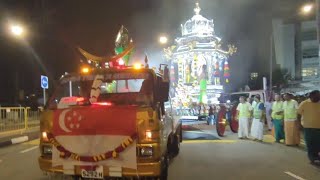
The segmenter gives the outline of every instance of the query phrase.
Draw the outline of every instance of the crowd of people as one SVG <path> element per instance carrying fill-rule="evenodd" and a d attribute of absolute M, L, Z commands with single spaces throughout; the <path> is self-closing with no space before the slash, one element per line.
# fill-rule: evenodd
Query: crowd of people
<path fill-rule="evenodd" d="M 249 139 L 249 136 L 255 141 L 263 142 L 264 127 L 266 121 L 269 132 L 274 128 L 275 143 L 280 143 L 282 139 L 285 145 L 290 146 L 300 146 L 300 135 L 303 130 L 309 161 L 315 165 L 320 166 L 320 92 L 317 90 L 309 93 L 309 98 L 301 102 L 300 104 L 294 99 L 292 94 L 288 93 L 281 95 L 275 95 L 274 98 L 270 99 L 266 102 L 262 102 L 261 97 L 258 95 L 254 97 L 254 101 L 252 103 L 245 97 L 240 97 L 240 102 L 237 107 L 237 119 L 239 123 L 238 136 L 241 139 Z M 251 121 L 250 135 L 249 134 L 249 125 Z"/>

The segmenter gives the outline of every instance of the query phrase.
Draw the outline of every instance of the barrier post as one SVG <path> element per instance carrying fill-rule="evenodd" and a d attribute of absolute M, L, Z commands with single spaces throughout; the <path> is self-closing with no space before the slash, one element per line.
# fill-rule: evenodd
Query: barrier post
<path fill-rule="evenodd" d="M 24 108 L 24 119 L 25 125 L 25 129 L 28 129 L 28 109 L 26 108 Z"/>

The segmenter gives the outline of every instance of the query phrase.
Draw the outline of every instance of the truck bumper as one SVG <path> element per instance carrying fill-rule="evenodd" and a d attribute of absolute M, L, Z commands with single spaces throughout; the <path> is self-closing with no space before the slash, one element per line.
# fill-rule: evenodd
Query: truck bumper
<path fill-rule="evenodd" d="M 161 170 L 161 163 L 159 160 L 158 162 L 138 163 L 137 166 L 137 171 L 136 169 L 126 168 L 122 168 L 122 177 L 133 177 L 140 176 L 138 177 L 145 176 L 150 176 L 154 177 L 155 176 L 160 176 Z M 64 171 L 62 166 L 60 166 L 52 167 L 52 163 L 51 159 L 48 159 L 43 157 L 39 157 L 38 160 L 40 168 L 42 171 L 50 173 L 55 173 L 64 174 Z M 67 174 L 70 175 L 74 175 L 78 176 L 81 175 L 81 169 L 79 166 L 75 166 L 74 169 L 74 174 Z M 109 171 L 109 167 L 105 166 L 103 166 L 103 172 L 105 177 L 106 177 L 110 176 Z"/>

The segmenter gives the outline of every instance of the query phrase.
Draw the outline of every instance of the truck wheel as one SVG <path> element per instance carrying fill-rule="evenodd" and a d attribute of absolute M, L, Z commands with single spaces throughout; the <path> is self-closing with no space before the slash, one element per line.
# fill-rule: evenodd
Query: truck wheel
<path fill-rule="evenodd" d="M 72 180 L 80 180 L 83 179 L 79 176 L 72 176 Z"/>
<path fill-rule="evenodd" d="M 167 180 L 168 176 L 169 160 L 169 158 L 167 154 L 164 158 L 163 162 L 162 163 L 162 168 L 161 173 L 158 179 L 161 180 Z"/>
<path fill-rule="evenodd" d="M 177 156 L 179 154 L 180 148 L 180 140 L 178 135 L 175 134 L 173 135 L 172 148 L 173 146 L 172 150 L 174 151 L 172 151 L 174 156 Z"/>
<path fill-rule="evenodd" d="M 182 129 L 182 124 L 180 124 L 179 136 L 180 144 L 183 140 L 183 136 Z"/>
<path fill-rule="evenodd" d="M 180 142 L 179 137 L 175 134 L 174 134 L 170 136 L 168 140 L 168 155 L 171 157 L 169 158 L 173 158 L 178 155 L 180 148 Z"/>

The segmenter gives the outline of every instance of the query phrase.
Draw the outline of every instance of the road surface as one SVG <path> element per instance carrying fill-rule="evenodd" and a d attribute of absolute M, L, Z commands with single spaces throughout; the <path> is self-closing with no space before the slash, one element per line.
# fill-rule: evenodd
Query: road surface
<path fill-rule="evenodd" d="M 320 180 L 320 169 L 309 164 L 305 151 L 302 149 L 284 146 L 283 144 L 265 143 L 260 143 L 247 140 L 238 140 L 236 134 L 227 133 L 226 137 L 221 139 L 216 135 L 214 131 L 209 129 L 201 131 L 193 130 L 184 131 L 184 135 L 186 139 L 191 136 L 196 139 L 193 140 L 185 140 L 181 146 L 180 154 L 172 161 L 169 170 L 169 180 L 210 180 L 214 179 L 233 180 L 252 180 L 250 179 L 268 180 L 272 179 L 277 180 Z M 22 144 L 9 146 L 10 147 L 0 148 L 0 179 L 21 180 L 23 179 L 38 180 L 50 179 L 42 173 L 38 168 L 37 159 L 39 155 L 38 145 L 39 139 Z M 63 177 L 56 177 L 53 179 L 63 179 Z"/>

